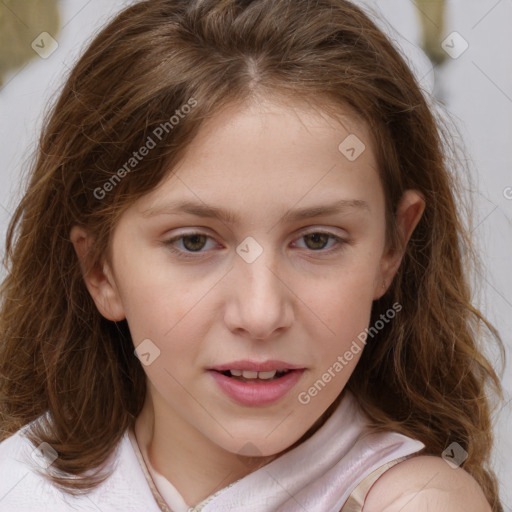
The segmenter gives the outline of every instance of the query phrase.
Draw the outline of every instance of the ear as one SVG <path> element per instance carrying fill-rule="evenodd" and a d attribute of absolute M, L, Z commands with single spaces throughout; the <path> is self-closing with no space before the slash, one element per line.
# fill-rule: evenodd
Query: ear
<path fill-rule="evenodd" d="M 400 249 L 386 248 L 381 260 L 380 271 L 375 286 L 374 300 L 382 297 L 389 287 L 401 263 L 409 239 L 420 220 L 423 214 L 425 207 L 425 201 L 423 196 L 418 190 L 407 190 L 403 195 L 398 205 L 395 220 L 399 235 L 400 241 Z"/>
<path fill-rule="evenodd" d="M 112 271 L 106 262 L 95 266 L 86 273 L 88 259 L 93 243 L 92 237 L 82 228 L 78 226 L 74 226 L 70 233 L 70 239 L 73 245 L 81 266 L 85 284 L 99 311 L 106 319 L 113 321 L 120 321 L 126 318 L 120 295 L 116 285 Z"/>

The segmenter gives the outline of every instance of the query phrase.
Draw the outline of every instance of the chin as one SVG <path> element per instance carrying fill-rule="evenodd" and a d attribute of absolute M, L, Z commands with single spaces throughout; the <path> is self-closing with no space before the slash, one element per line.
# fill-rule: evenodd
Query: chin
<path fill-rule="evenodd" d="M 286 432 L 279 430 L 279 439 L 278 439 L 270 440 L 272 432 L 275 428 L 275 423 L 266 430 L 267 434 L 262 435 L 263 430 L 259 429 L 258 435 L 253 435 L 239 436 L 235 439 L 231 438 L 224 443 L 216 443 L 224 449 L 241 457 L 255 458 L 278 456 L 293 444 L 295 440 L 290 438 L 290 442 L 283 441 L 289 438 Z"/>

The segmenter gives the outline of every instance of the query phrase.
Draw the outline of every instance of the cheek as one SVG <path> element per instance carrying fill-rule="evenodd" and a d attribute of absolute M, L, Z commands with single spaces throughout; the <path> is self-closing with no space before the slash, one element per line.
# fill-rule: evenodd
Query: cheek
<path fill-rule="evenodd" d="M 130 268 L 130 287 L 124 290 L 123 300 L 127 320 L 134 344 L 137 348 L 145 340 L 152 340 L 149 346 L 158 356 L 150 365 L 144 366 L 144 371 L 158 389 L 176 391 L 175 396 L 179 396 L 180 386 L 176 383 L 186 381 L 192 368 L 197 368 L 201 365 L 202 343 L 207 335 L 209 323 L 205 319 L 209 317 L 205 310 L 209 298 L 204 294 L 214 286 L 216 281 L 208 279 L 204 282 L 198 278 L 193 280 L 190 275 L 174 270 L 169 266 L 153 264 L 145 270 L 140 267 Z"/>
<path fill-rule="evenodd" d="M 123 284 L 119 288 L 126 316 L 135 344 L 137 338 L 155 336 L 160 339 L 192 311 L 201 299 L 200 292 L 190 281 L 190 275 L 179 271 L 166 260 L 164 251 L 138 251 L 132 247 L 129 260 L 120 259 L 118 267 L 119 282 Z"/>
<path fill-rule="evenodd" d="M 184 303 L 182 298 L 174 300 L 171 294 L 147 293 L 132 300 L 130 304 L 130 309 L 127 313 L 127 320 L 135 347 L 144 339 L 150 339 L 159 348 L 161 355 L 160 360 L 165 362 L 166 366 L 175 366 L 175 361 L 180 360 L 189 363 L 198 349 L 203 334 L 196 318 L 194 323 L 194 303 Z"/>
<path fill-rule="evenodd" d="M 374 275 L 367 269 L 372 268 L 369 261 L 363 261 L 360 266 L 353 265 L 333 276 L 321 286 L 317 287 L 314 294 L 308 295 L 314 303 L 308 304 L 312 311 L 318 312 L 318 316 L 322 321 L 320 322 L 315 318 L 310 325 L 311 339 L 320 342 L 316 345 L 320 362 L 318 369 L 321 373 L 334 364 L 338 357 L 346 353 L 356 343 L 355 355 L 348 354 L 351 359 L 344 372 L 345 375 L 354 368 L 362 350 L 357 350 L 357 346 L 365 347 L 359 340 L 362 334 L 369 325 L 373 300 L 374 282 Z"/>
<path fill-rule="evenodd" d="M 353 293 L 338 292 L 332 295 L 332 300 L 323 302 L 322 307 L 324 321 L 326 326 L 324 340 L 327 341 L 326 348 L 329 352 L 343 350 L 350 345 L 353 340 L 367 327 L 370 320 L 372 301 L 371 295 L 359 293 L 356 289 Z"/>
<path fill-rule="evenodd" d="M 330 275 L 328 279 L 323 280 L 315 290 L 314 299 L 319 309 L 325 312 L 326 318 L 334 324 L 352 319 L 357 323 L 357 319 L 369 317 L 369 313 L 372 305 L 377 268 L 377 264 L 370 258 L 358 257 L 358 261 L 345 267 Z"/>

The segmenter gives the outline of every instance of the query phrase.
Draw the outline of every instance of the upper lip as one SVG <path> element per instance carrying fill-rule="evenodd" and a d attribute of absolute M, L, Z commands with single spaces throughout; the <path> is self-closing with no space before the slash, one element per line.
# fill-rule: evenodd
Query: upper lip
<path fill-rule="evenodd" d="M 261 362 L 248 360 L 238 360 L 225 364 L 213 366 L 210 370 L 220 371 L 235 370 L 242 370 L 261 372 L 276 370 L 287 370 L 304 369 L 304 367 L 299 365 L 294 364 L 278 360 L 269 360 Z"/>

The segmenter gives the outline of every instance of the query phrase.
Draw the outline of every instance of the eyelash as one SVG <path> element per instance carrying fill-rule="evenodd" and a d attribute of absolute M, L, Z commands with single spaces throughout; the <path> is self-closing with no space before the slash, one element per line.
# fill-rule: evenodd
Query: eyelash
<path fill-rule="evenodd" d="M 201 257 L 200 255 L 204 253 L 202 250 L 198 251 L 190 251 L 177 249 L 172 245 L 175 241 L 194 236 L 204 236 L 210 239 L 214 239 L 206 233 L 198 232 L 191 232 L 189 233 L 185 233 L 165 241 L 164 242 L 168 249 L 182 259 L 196 259 Z M 298 240 L 309 235 L 318 234 L 328 235 L 330 239 L 334 239 L 336 243 L 331 248 L 326 250 L 322 249 L 314 250 L 310 249 L 309 251 L 315 253 L 329 254 L 337 252 L 343 249 L 345 245 L 350 243 L 350 240 L 337 236 L 330 232 L 319 230 L 303 233 L 298 239 Z"/>

